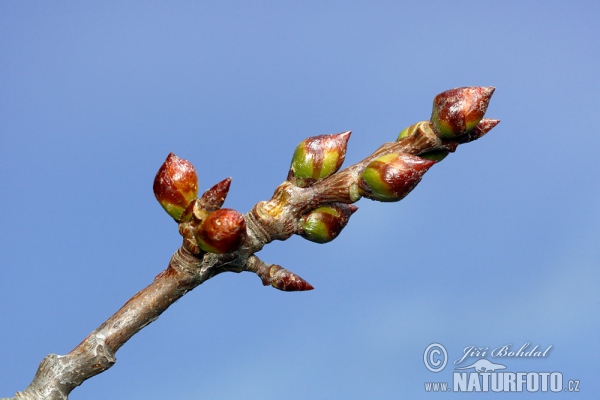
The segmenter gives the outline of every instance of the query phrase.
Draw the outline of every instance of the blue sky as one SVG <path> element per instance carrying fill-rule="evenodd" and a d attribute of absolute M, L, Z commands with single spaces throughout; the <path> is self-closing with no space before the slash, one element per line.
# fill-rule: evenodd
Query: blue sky
<path fill-rule="evenodd" d="M 41 359 L 49 353 L 66 354 L 165 267 L 181 241 L 175 225 L 151 194 L 154 175 L 170 151 L 193 162 L 199 172 L 201 191 L 230 175 L 234 181 L 225 206 L 246 212 L 284 180 L 295 145 L 308 136 L 353 130 L 345 164 L 357 162 L 410 124 L 430 117 L 432 97 L 452 87 L 476 85 L 497 87 L 486 116 L 503 120 L 487 137 L 464 146 L 426 174 L 420 185 L 401 203 L 385 204 L 362 199 L 344 232 L 332 244 L 318 245 L 297 237 L 267 246 L 259 256 L 295 271 L 317 288 L 311 292 L 290 294 L 263 287 L 253 274 L 223 274 L 195 289 L 119 350 L 115 366 L 72 391 L 71 399 L 158 399 L 162 398 L 259 399 L 365 399 L 436 398 L 441 394 L 424 393 L 424 381 L 451 381 L 452 366 L 435 375 L 424 367 L 423 352 L 430 343 L 444 344 L 452 363 L 468 345 L 487 348 L 528 343 L 553 350 L 543 359 L 489 358 L 513 371 L 561 371 L 566 379 L 580 379 L 584 397 L 596 381 L 600 298 L 600 232 L 597 117 L 600 103 L 598 2 L 363 1 L 248 2 L 134 1 L 74 2 L 4 1 L 0 5 L 0 165 L 4 173 L 0 199 L 0 396 L 11 396 L 29 384 Z M 545 397 L 524 392 L 513 397 Z"/>

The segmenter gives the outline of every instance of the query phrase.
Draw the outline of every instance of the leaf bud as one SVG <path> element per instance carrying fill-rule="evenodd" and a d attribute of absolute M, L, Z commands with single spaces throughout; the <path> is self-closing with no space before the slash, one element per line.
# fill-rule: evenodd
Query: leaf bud
<path fill-rule="evenodd" d="M 203 209 L 204 209 L 210 212 L 214 211 L 222 207 L 228 194 L 231 182 L 231 178 L 228 178 L 218 183 L 206 191 L 204 193 L 199 199 Z"/>
<path fill-rule="evenodd" d="M 167 213 L 177 221 L 179 221 L 182 214 L 191 201 L 197 197 L 198 193 L 198 179 L 196 171 L 194 167 L 189 161 L 182 159 L 170 152 L 167 158 L 158 171 L 154 179 L 153 190 L 156 198 Z"/>
<path fill-rule="evenodd" d="M 411 136 L 424 126 L 427 126 L 432 122 L 428 121 L 421 121 L 419 122 L 414 124 L 402 130 L 399 134 L 397 140 L 398 141 L 407 137 Z"/>
<path fill-rule="evenodd" d="M 434 129 L 440 138 L 450 139 L 464 134 L 476 127 L 483 117 L 487 109 L 490 100 L 495 88 L 493 87 L 463 87 L 449 90 L 439 94 L 434 99 L 431 119 Z"/>
<path fill-rule="evenodd" d="M 303 291 L 314 290 L 313 286 L 301 277 L 286 269 L 276 264 L 272 264 L 266 268 L 260 276 L 264 286 L 270 285 L 275 288 L 282 291 Z"/>
<path fill-rule="evenodd" d="M 318 243 L 326 243 L 335 239 L 347 224 L 350 217 L 358 208 L 354 205 L 339 203 L 332 204 L 321 206 L 305 214 L 299 219 L 298 224 L 299 229 L 298 234 L 307 240 Z"/>
<path fill-rule="evenodd" d="M 207 217 L 203 219 L 195 234 L 198 245 L 204 251 L 218 254 L 230 252 L 237 250 L 241 245 L 246 237 L 246 224 L 242 214 L 232 209 L 223 208 L 210 213 Z"/>
<path fill-rule="evenodd" d="M 477 126 L 470 131 L 465 135 L 459 138 L 458 142 L 463 143 L 470 142 L 478 139 L 484 136 L 500 122 L 500 120 L 483 118 L 477 125 Z"/>
<path fill-rule="evenodd" d="M 358 181 L 358 184 L 363 196 L 375 200 L 385 202 L 392 202 L 401 200 L 421 181 L 423 174 L 436 162 L 405 153 L 399 154 L 390 154 L 382 156 L 372 161 L 362 173 Z"/>
<path fill-rule="evenodd" d="M 300 187 L 306 187 L 333 174 L 340 168 L 344 161 L 347 147 L 347 143 L 351 132 L 347 131 L 339 134 L 322 135 L 308 138 L 303 141 L 296 147 L 292 160 L 287 180 Z"/>

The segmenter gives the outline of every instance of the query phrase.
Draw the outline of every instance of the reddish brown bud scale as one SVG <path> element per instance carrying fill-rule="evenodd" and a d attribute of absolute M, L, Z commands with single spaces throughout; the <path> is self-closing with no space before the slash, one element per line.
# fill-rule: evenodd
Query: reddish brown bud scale
<path fill-rule="evenodd" d="M 315 289 L 312 285 L 299 276 L 284 268 L 274 264 L 269 267 L 260 275 L 259 274 L 264 286 L 270 285 L 275 288 L 284 291 L 306 291 Z"/>
<path fill-rule="evenodd" d="M 232 209 L 223 208 L 210 213 L 202 222 L 196 232 L 196 239 L 201 249 L 207 252 L 218 253 L 225 253 L 237 250 L 241 245 L 246 237 L 246 224 L 242 214 Z"/>
<path fill-rule="evenodd" d="M 459 140 L 459 142 L 464 143 L 476 140 L 482 137 L 500 123 L 500 120 L 496 119 L 489 119 L 483 118 L 477 125 L 477 126 L 466 134 L 463 140 Z"/>
<path fill-rule="evenodd" d="M 416 156 L 404 153 L 398 154 L 389 154 L 378 158 L 371 162 L 363 172 L 359 179 L 358 184 L 363 196 L 375 200 L 385 202 L 392 202 L 401 200 L 412 191 L 421 180 L 424 173 L 436 162 Z"/>
<path fill-rule="evenodd" d="M 188 161 L 180 158 L 172 153 L 170 153 L 165 161 L 161 166 L 154 179 L 153 190 L 156 198 L 164 209 L 176 220 L 179 221 L 181 215 L 191 201 L 195 199 L 198 193 L 198 179 L 196 171 L 192 164 Z"/>
<path fill-rule="evenodd" d="M 200 198 L 201 207 L 207 211 L 211 212 L 221 208 L 224 203 L 230 188 L 231 178 L 227 178 L 206 191 Z"/>
<path fill-rule="evenodd" d="M 486 111 L 495 88 L 493 87 L 463 87 L 449 90 L 439 94 L 434 99 L 431 119 L 435 132 L 442 138 L 448 139 L 463 135 L 476 127 L 483 117 Z"/>
<path fill-rule="evenodd" d="M 300 187 L 307 187 L 339 170 L 345 158 L 347 145 L 351 132 L 347 131 L 339 134 L 321 135 L 306 139 L 297 146 L 294 153 L 287 180 L 290 181 Z"/>

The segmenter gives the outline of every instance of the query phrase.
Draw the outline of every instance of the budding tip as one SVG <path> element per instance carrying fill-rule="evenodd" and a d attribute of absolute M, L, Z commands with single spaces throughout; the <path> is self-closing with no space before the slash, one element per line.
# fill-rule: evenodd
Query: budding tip
<path fill-rule="evenodd" d="M 350 136 L 352 133 L 352 131 L 346 131 L 339 134 L 343 139 L 345 139 L 346 143 L 348 141 Z"/>
<path fill-rule="evenodd" d="M 485 121 L 486 125 L 489 126 L 489 130 L 493 129 L 493 128 L 501 122 L 501 120 L 497 119 L 483 119 L 482 122 Z"/>
<path fill-rule="evenodd" d="M 355 213 L 358 209 L 359 207 L 355 205 L 351 204 L 349 204 L 348 203 L 347 208 L 350 212 L 351 214 Z"/>
<path fill-rule="evenodd" d="M 486 134 L 501 122 L 500 121 L 499 119 L 489 119 L 483 118 L 476 127 L 481 131 L 480 137 Z"/>
<path fill-rule="evenodd" d="M 229 191 L 231 185 L 232 179 L 233 178 L 229 177 L 223 180 L 219 183 L 216 185 L 219 185 L 222 191 L 227 192 Z"/>

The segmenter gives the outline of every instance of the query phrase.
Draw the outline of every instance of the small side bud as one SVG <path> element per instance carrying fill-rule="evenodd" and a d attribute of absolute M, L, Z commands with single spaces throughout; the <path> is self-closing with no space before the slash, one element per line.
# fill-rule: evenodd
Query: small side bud
<path fill-rule="evenodd" d="M 421 181 L 423 174 L 436 162 L 416 156 L 404 153 L 398 154 L 388 154 L 373 160 L 362 173 L 358 181 L 358 184 L 363 196 L 375 200 L 385 202 L 392 202 L 401 200 Z"/>
<path fill-rule="evenodd" d="M 200 197 L 199 201 L 202 208 L 209 212 L 211 212 L 221 208 L 224 203 L 230 188 L 231 178 L 228 178 L 218 183 L 208 190 Z"/>
<path fill-rule="evenodd" d="M 195 234 L 198 245 L 201 249 L 207 252 L 218 253 L 225 253 L 237 250 L 241 245 L 246 237 L 246 224 L 242 214 L 232 209 L 223 208 L 210 213 L 207 217 L 203 219 Z"/>
<path fill-rule="evenodd" d="M 323 135 L 313 137 L 306 139 L 299 144 L 295 150 L 287 180 L 300 187 L 307 187 L 339 170 L 345 158 L 348 140 L 351 132 L 347 131 L 339 134 Z"/>
<path fill-rule="evenodd" d="M 407 137 L 411 136 L 415 133 L 421 128 L 421 129 L 425 126 L 430 126 L 428 125 L 432 122 L 428 121 L 421 121 L 419 122 L 414 124 L 404 129 L 400 132 L 398 136 L 397 141 L 399 141 Z"/>
<path fill-rule="evenodd" d="M 315 289 L 312 285 L 299 276 L 284 268 L 278 265 L 273 264 L 266 268 L 260 276 L 264 286 L 270 285 L 278 290 L 287 291 L 306 291 Z"/>
<path fill-rule="evenodd" d="M 493 87 L 464 87 L 449 90 L 439 94 L 434 99 L 431 119 L 434 129 L 440 138 L 450 139 L 464 134 L 475 128 L 484 116 L 495 88 Z"/>
<path fill-rule="evenodd" d="M 338 203 L 331 204 L 319 207 L 305 214 L 299 219 L 298 224 L 299 229 L 298 234 L 307 240 L 318 243 L 326 243 L 335 239 L 341 232 L 348 222 L 350 217 L 358 208 L 353 205 Z"/>
<path fill-rule="evenodd" d="M 182 214 L 191 201 L 197 197 L 198 191 L 198 179 L 196 171 L 194 167 L 189 161 L 182 159 L 171 153 L 170 153 L 165 161 L 160 168 L 155 177 L 153 186 L 153 190 L 156 198 L 167 213 L 177 221 L 179 221 Z"/>
<path fill-rule="evenodd" d="M 478 139 L 484 136 L 501 121 L 497 119 L 491 119 L 483 118 L 477 125 L 477 126 L 470 131 L 465 135 L 458 140 L 459 143 L 464 143 L 473 141 Z"/>

